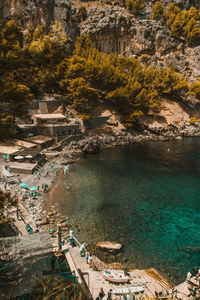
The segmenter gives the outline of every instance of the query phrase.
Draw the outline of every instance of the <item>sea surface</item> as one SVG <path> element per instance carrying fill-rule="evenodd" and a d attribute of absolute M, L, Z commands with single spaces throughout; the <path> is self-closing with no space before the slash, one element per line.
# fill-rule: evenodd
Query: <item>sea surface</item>
<path fill-rule="evenodd" d="M 187 272 L 193 268 L 200 267 L 200 138 L 185 138 L 181 140 L 177 140 L 166 142 L 152 142 L 118 147 L 104 151 L 98 154 L 82 157 L 80 161 L 70 166 L 70 173 L 64 177 L 61 184 L 65 186 L 68 182 L 73 186 L 71 191 L 64 190 L 63 194 L 58 197 L 58 206 L 63 215 L 71 212 L 73 220 L 80 226 L 80 231 L 74 230 L 81 240 L 91 244 L 104 240 L 119 242 L 123 245 L 122 253 L 115 256 L 107 257 L 107 260 L 122 262 L 129 268 L 146 268 L 153 267 L 157 269 L 176 284 L 181 282 L 185 279 Z"/>

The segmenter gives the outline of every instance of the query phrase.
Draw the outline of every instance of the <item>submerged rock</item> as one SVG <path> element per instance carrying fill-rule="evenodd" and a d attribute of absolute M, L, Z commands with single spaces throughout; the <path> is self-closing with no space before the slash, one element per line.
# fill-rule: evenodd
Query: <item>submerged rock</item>
<path fill-rule="evenodd" d="M 108 264 L 108 267 L 114 269 L 124 269 L 124 265 L 123 264 L 118 262 L 113 262 L 115 263 Z"/>
<path fill-rule="evenodd" d="M 122 247 L 122 245 L 117 243 L 106 241 L 101 241 L 103 242 L 98 242 L 96 245 L 96 247 L 104 250 L 113 251 L 119 251 Z"/>

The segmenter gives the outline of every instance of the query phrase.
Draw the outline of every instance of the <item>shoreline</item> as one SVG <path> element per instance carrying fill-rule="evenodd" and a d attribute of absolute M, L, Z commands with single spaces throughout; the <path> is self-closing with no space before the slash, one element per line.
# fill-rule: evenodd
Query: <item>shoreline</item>
<path fill-rule="evenodd" d="M 22 204 L 24 207 L 24 195 L 23 190 L 19 188 L 19 183 L 23 182 L 30 186 L 31 184 L 36 185 L 41 187 L 42 183 L 46 183 L 49 189 L 47 193 L 42 193 L 40 197 L 38 197 L 35 203 L 33 203 L 35 207 L 29 207 L 31 216 L 35 221 L 36 223 L 42 219 L 42 204 L 46 202 L 50 199 L 50 202 L 53 202 L 52 198 L 56 190 L 59 186 L 58 181 L 63 178 L 64 165 L 71 164 L 77 161 L 85 154 L 94 154 L 100 152 L 104 150 L 111 149 L 118 146 L 125 146 L 139 143 L 148 142 L 162 142 L 172 140 L 181 140 L 184 138 L 200 137 L 200 130 L 198 133 L 183 137 L 179 135 L 175 135 L 165 136 L 153 134 L 146 134 L 146 133 L 134 135 L 126 132 L 115 135 L 108 135 L 104 134 L 100 136 L 92 135 L 94 136 L 84 136 L 78 141 L 72 141 L 66 146 L 60 152 L 59 156 L 47 162 L 43 167 L 39 167 L 39 172 L 49 172 L 48 175 L 44 176 L 41 173 L 38 180 L 37 175 L 32 174 L 19 176 L 18 174 L 12 174 L 12 177 L 8 177 L 5 179 L 12 179 L 17 180 L 18 184 L 11 185 L 7 191 L 10 191 L 12 196 L 17 196 L 19 200 L 19 204 Z M 83 151 L 83 148 L 88 145 L 90 146 L 89 151 Z M 51 171 L 53 170 L 49 167 L 53 165 L 57 170 Z M 0 187 L 3 191 L 3 182 Z M 53 208 L 55 208 L 55 203 L 52 204 Z M 25 205 L 27 207 L 27 200 Z"/>
<path fill-rule="evenodd" d="M 71 164 L 79 160 L 85 154 L 94 154 L 104 150 L 111 149 L 117 146 L 125 146 L 139 143 L 154 142 L 162 142 L 172 140 L 181 140 L 184 138 L 200 137 L 200 131 L 198 134 L 184 137 L 174 135 L 165 137 L 151 134 L 144 134 L 146 133 L 134 135 L 126 132 L 126 133 L 118 135 L 106 135 L 104 134 L 100 136 L 84 136 L 80 141 L 71 141 L 68 146 L 65 146 L 60 153 L 59 156 L 47 162 L 44 166 L 39 168 L 40 178 L 37 178 L 38 175 L 33 174 L 20 176 L 15 174 L 10 178 L 18 181 L 18 184 L 11 185 L 7 191 L 10 191 L 12 196 L 17 196 L 19 200 L 18 204 L 19 210 L 23 208 L 23 213 L 26 209 L 29 216 L 27 221 L 32 222 L 34 229 L 39 228 L 43 231 L 41 226 L 49 224 L 45 221 L 48 216 L 47 207 L 50 212 L 56 208 L 56 204 L 53 199 L 57 188 L 59 188 L 59 181 L 64 178 L 64 168 L 67 164 Z M 30 186 L 32 185 L 36 185 L 41 187 L 42 183 L 46 183 L 49 189 L 47 193 L 42 192 L 40 196 L 33 202 L 33 206 L 31 207 L 26 196 L 24 196 L 24 191 L 19 186 L 20 181 L 25 183 Z M 83 151 L 83 147 L 89 144 L 90 146 L 90 151 Z M 48 200 L 53 205 L 46 205 Z M 51 166 L 55 166 L 56 170 L 52 170 Z M 45 177 L 42 173 L 49 172 Z M 3 182 L 1 185 L 3 191 Z M 11 215 L 11 220 L 14 218 Z"/>
<path fill-rule="evenodd" d="M 62 226 L 62 231 L 65 235 L 71 228 L 74 229 L 74 225 L 71 221 L 71 213 L 67 216 L 61 216 L 56 207 L 56 203 L 49 203 L 53 205 L 48 206 L 48 212 L 44 210 L 45 204 L 49 197 L 52 197 L 51 201 L 57 201 L 53 199 L 53 198 L 57 188 L 59 188 L 59 181 L 64 178 L 63 172 L 65 165 L 70 162 L 76 162 L 83 153 L 80 149 L 74 149 L 74 151 L 67 146 L 60 154 L 59 156 L 51 161 L 46 163 L 44 167 L 39 169 L 44 171 L 50 170 L 50 166 L 53 165 L 56 167 L 56 170 L 50 171 L 47 177 L 43 176 L 37 181 L 37 185 L 41 185 L 42 181 L 46 179 L 49 184 L 49 191 L 46 193 L 42 193 L 40 197 L 35 201 L 36 205 L 32 207 L 27 207 L 27 201 L 23 199 L 23 195 L 17 184 L 11 191 L 12 194 L 16 194 L 17 191 L 19 195 L 19 208 L 22 209 L 22 207 L 26 209 L 28 208 L 26 216 L 25 214 L 25 219 L 30 225 L 30 218 L 34 221 L 36 225 L 34 229 L 35 231 L 38 227 L 40 231 L 46 231 L 49 229 L 53 231 L 56 230 L 56 225 L 59 221 Z M 36 175 L 32 174 L 34 175 L 22 176 L 21 181 L 32 183 L 36 179 Z M 150 141 L 153 142 L 156 140 L 146 139 L 144 135 L 141 139 L 141 134 L 140 137 L 135 138 L 141 142 L 146 142 Z M 116 144 L 120 146 L 131 144 L 136 144 L 128 142 L 126 144 L 125 141 L 123 138 L 120 139 L 121 143 Z M 106 149 L 111 149 L 117 145 L 110 145 L 101 147 L 100 151 Z M 175 138 L 170 138 L 170 140 L 176 140 Z M 178 137 L 177 140 L 182 140 Z M 70 176 L 70 170 L 69 173 L 67 176 Z M 162 141 L 157 139 L 156 141 Z M 122 268 L 122 265 L 118 267 Z M 18 177 L 16 175 L 14 178 Z M 24 210 L 21 212 L 24 213 Z"/>

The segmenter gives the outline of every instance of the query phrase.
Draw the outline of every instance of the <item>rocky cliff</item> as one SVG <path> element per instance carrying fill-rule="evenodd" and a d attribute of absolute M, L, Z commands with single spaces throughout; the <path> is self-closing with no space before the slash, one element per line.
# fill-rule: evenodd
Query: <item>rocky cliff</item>
<path fill-rule="evenodd" d="M 153 1 L 147 1 L 144 11 L 139 16 L 135 16 L 124 7 L 124 1 L 120 0 L 113 2 L 110 0 L 105 0 L 93 2 L 83 2 L 74 0 L 0 0 L 0 18 L 8 19 L 13 18 L 25 28 L 31 23 L 35 25 L 42 24 L 47 26 L 56 21 L 61 22 L 68 36 L 74 41 L 78 35 L 84 33 L 89 34 L 95 46 L 100 50 L 106 53 L 116 52 L 120 55 L 128 56 L 129 57 L 134 56 L 149 65 L 153 62 L 160 66 L 168 66 L 171 64 L 175 66 L 176 71 L 184 74 L 191 82 L 200 76 L 200 43 L 195 47 L 190 47 L 186 46 L 183 40 L 171 37 L 168 29 L 159 22 L 151 19 Z M 199 7 L 199 0 L 174 0 L 173 2 L 182 9 L 188 9 L 192 6 Z M 86 12 L 84 19 L 80 17 L 80 8 L 85 8 Z M 168 0 L 162 0 L 165 7 L 172 1 Z"/>
<path fill-rule="evenodd" d="M 72 7 L 70 0 L 0 0 L 0 19 L 6 19 L 4 20 L 14 19 L 25 29 L 29 24 L 33 24 L 35 26 L 40 25 L 44 25 L 49 26 L 53 22 L 58 21 L 62 23 L 63 27 L 70 38 L 75 39 L 79 32 L 77 24 L 70 18 L 75 12 Z"/>
<path fill-rule="evenodd" d="M 200 76 L 200 46 L 192 47 L 186 46 L 184 41 L 180 39 L 171 37 L 169 29 L 168 29 L 159 22 L 151 19 L 151 14 L 150 3 L 142 15 L 136 17 L 125 9 L 119 6 L 107 5 L 94 5 L 86 5 L 88 13 L 87 15 L 87 19 L 79 25 L 81 34 L 85 33 L 90 35 L 91 38 L 96 47 L 100 50 L 107 53 L 116 52 L 120 55 L 129 57 L 133 56 L 140 59 L 143 62 L 149 65 L 153 62 L 159 66 L 169 66 L 170 64 L 174 65 L 176 71 L 185 75 L 189 80 L 193 81 Z M 181 7 L 190 7 L 192 2 L 197 5 L 196 1 L 173 1 L 181 4 Z M 172 1 L 162 1 L 166 4 Z"/>
<path fill-rule="evenodd" d="M 69 38 L 74 42 L 79 34 L 88 34 L 96 48 L 106 53 L 115 52 L 122 56 L 133 57 L 137 58 L 148 66 L 153 63 L 160 67 L 165 66 L 173 65 L 176 71 L 186 76 L 191 83 L 200 77 L 200 41 L 194 46 L 189 46 L 183 39 L 176 37 L 172 37 L 169 30 L 162 22 L 152 19 L 152 6 L 155 1 L 147 1 L 144 10 L 138 14 L 134 15 L 125 8 L 125 1 L 121 0 L 105 0 L 89 2 L 73 0 L 0 0 L 0 19 L 14 19 L 25 28 L 30 24 L 36 25 L 41 24 L 49 26 L 53 22 L 57 21 L 61 22 Z M 199 8 L 200 0 L 174 0 L 173 2 L 182 10 L 189 9 L 193 6 Z M 190 116 L 194 115 L 198 116 L 200 109 L 199 101 L 191 96 L 184 100 L 191 106 Z M 167 0 L 161 0 L 165 8 L 173 1 Z"/>

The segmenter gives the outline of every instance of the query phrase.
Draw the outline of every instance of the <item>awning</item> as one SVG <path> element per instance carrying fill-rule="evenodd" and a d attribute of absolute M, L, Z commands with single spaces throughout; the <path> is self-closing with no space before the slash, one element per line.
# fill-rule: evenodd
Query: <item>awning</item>
<path fill-rule="evenodd" d="M 30 159 L 34 157 L 32 155 L 28 155 L 24 157 Z"/>
<path fill-rule="evenodd" d="M 36 190 L 38 190 L 38 187 L 34 186 L 30 188 L 31 191 Z"/>
<path fill-rule="evenodd" d="M 20 186 L 21 187 L 25 189 L 27 189 L 28 188 L 27 184 L 23 183 L 21 183 Z"/>
<path fill-rule="evenodd" d="M 24 156 L 18 155 L 19 156 L 16 156 L 13 158 L 19 160 L 24 158 Z"/>

